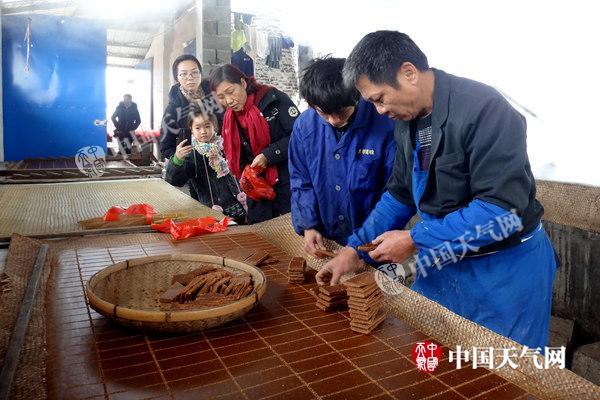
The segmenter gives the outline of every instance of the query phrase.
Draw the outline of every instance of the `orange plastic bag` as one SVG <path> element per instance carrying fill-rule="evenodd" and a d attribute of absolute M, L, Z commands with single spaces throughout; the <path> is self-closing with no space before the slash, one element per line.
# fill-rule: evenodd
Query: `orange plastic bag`
<path fill-rule="evenodd" d="M 166 219 L 160 224 L 152 224 L 151 227 L 154 230 L 166 233 L 170 233 L 175 240 L 179 240 L 210 233 L 222 232 L 228 230 L 228 225 L 231 220 L 230 218 L 226 217 L 222 220 L 217 222 L 216 218 L 212 217 L 202 217 L 184 221 L 176 224 L 170 218 Z"/>
<path fill-rule="evenodd" d="M 276 196 L 272 186 L 268 184 L 266 180 L 258 175 L 263 170 L 260 168 L 253 168 L 248 164 L 244 169 L 240 181 L 240 187 L 247 196 L 255 201 L 259 201 L 264 199 L 273 200 Z"/>
<path fill-rule="evenodd" d="M 138 204 L 134 204 L 125 209 L 119 206 L 113 206 L 107 211 L 103 217 L 103 221 L 118 221 L 121 214 L 140 215 L 146 215 L 146 223 L 150 224 L 152 220 L 152 216 L 156 213 L 151 205 L 143 203 Z"/>

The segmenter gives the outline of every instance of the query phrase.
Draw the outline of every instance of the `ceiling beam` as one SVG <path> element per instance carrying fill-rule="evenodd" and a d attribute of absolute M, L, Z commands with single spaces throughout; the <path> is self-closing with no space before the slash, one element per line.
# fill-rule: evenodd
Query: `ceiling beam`
<path fill-rule="evenodd" d="M 130 54 L 121 52 L 116 52 L 108 51 L 107 53 L 107 57 L 113 57 L 127 59 L 132 59 L 142 61 L 145 59 L 145 55 L 134 54 Z"/>
<path fill-rule="evenodd" d="M 128 42 L 108 41 L 107 46 L 121 47 L 125 47 L 133 49 L 140 49 L 147 50 L 149 46 L 145 46 L 134 44 L 128 43 Z M 138 43 L 136 42 L 131 42 L 134 43 Z"/>
<path fill-rule="evenodd" d="M 124 68 L 128 68 L 135 69 L 135 65 L 126 64 L 128 65 L 113 63 L 107 63 L 107 67 L 113 67 Z"/>

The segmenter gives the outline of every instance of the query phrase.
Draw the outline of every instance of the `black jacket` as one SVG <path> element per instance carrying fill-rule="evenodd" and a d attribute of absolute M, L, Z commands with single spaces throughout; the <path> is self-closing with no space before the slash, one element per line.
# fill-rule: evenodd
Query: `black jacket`
<path fill-rule="evenodd" d="M 169 94 L 169 101 L 164 113 L 160 130 L 161 135 L 160 148 L 163 158 L 170 158 L 175 153 L 177 145 L 184 139 L 188 140 L 187 145 L 191 144 L 191 131 L 188 127 L 188 115 L 190 110 L 190 106 L 189 102 L 181 92 L 179 82 L 171 87 Z M 206 96 L 211 93 L 208 80 L 202 80 L 201 87 Z M 220 133 L 220 125 L 223 113 L 216 113 L 219 124 L 216 128 Z"/>
<path fill-rule="evenodd" d="M 116 136 L 121 138 L 130 137 L 130 132 L 135 131 L 141 122 L 140 115 L 136 103 L 133 101 L 129 107 L 125 107 L 124 102 L 120 102 L 112 116 L 111 119 L 115 127 L 115 132 Z"/>
<path fill-rule="evenodd" d="M 523 229 L 521 235 L 530 232 L 539 225 L 544 208 L 536 199 L 536 188 L 527 153 L 526 138 L 526 119 L 515 110 L 501 94 L 491 87 L 478 82 L 451 75 L 439 70 L 433 69 L 435 76 L 434 100 L 432 115 L 432 133 L 431 156 L 428 179 L 419 207 L 424 212 L 440 217 L 466 206 L 474 199 L 480 199 L 508 210 L 515 209 L 522 219 Z M 411 181 L 413 164 L 409 122 L 398 121 L 395 132 L 397 146 L 396 161 L 388 186 L 390 193 L 398 200 L 408 205 L 414 206 Z M 514 243 L 519 234 L 504 241 L 499 247 Z"/>
<path fill-rule="evenodd" d="M 211 168 L 206 158 L 194 150 L 185 158 L 183 166 L 176 166 L 173 162 L 169 162 L 166 172 L 165 180 L 172 185 L 181 187 L 188 183 L 198 196 L 197 200 L 208 207 L 212 207 L 213 203 L 222 207 L 225 214 L 235 218 L 238 223 L 245 221 L 245 214 L 241 205 L 236 198 L 239 190 L 234 177 L 230 174 L 220 178 L 217 178 L 216 172 Z M 232 215 L 228 210 L 235 210 L 236 215 Z"/>
<path fill-rule="evenodd" d="M 290 177 L 288 169 L 288 145 L 292 129 L 299 112 L 292 100 L 285 93 L 273 87 L 265 94 L 258 107 L 269 126 L 271 143 L 262 153 L 267 159 L 269 165 L 276 165 L 278 169 L 278 181 L 275 186 L 276 198 L 272 201 L 265 200 L 258 202 L 248 199 L 248 223 L 254 223 L 264 221 L 290 212 Z M 251 164 L 254 158 L 250 145 L 243 131 L 239 128 L 241 145 L 240 162 L 240 169 L 243 170 L 246 165 Z"/>

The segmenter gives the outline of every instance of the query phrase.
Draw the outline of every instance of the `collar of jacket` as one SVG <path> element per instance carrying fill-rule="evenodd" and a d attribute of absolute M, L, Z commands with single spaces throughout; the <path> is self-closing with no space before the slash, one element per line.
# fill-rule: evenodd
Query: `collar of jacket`
<path fill-rule="evenodd" d="M 272 88 L 265 94 L 263 98 L 259 103 L 259 110 L 262 112 L 271 104 L 277 101 L 278 99 L 275 88 Z"/>
<path fill-rule="evenodd" d="M 442 133 L 443 133 L 441 128 L 445 123 L 448 117 L 449 108 L 450 88 L 449 77 L 444 71 L 432 68 L 435 77 L 433 98 L 432 121 L 432 134 L 431 153 L 432 161 L 437 151 L 441 141 Z M 409 121 L 397 121 L 397 128 L 402 134 L 405 144 L 410 144 Z M 409 147 L 411 149 L 412 143 Z"/>
<path fill-rule="evenodd" d="M 360 97 L 357 107 L 356 114 L 352 123 L 348 126 L 347 131 L 353 130 L 359 128 L 366 127 L 368 123 L 369 111 L 369 103 Z M 321 124 L 334 129 L 332 126 L 319 115 L 318 119 Z"/>
<path fill-rule="evenodd" d="M 168 98 L 169 102 L 177 106 L 185 106 L 189 104 L 188 100 L 184 96 L 180 89 L 180 85 L 181 84 L 177 83 L 170 87 Z M 208 84 L 207 80 L 203 79 L 200 84 L 200 86 L 205 94 L 205 97 L 207 92 Z"/>

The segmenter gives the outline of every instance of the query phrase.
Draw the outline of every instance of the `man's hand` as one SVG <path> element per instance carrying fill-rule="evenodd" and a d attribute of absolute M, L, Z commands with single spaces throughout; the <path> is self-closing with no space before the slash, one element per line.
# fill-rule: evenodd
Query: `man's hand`
<path fill-rule="evenodd" d="M 372 243 L 378 245 L 376 249 L 368 253 L 372 259 L 378 262 L 396 262 L 401 263 L 413 254 L 416 250 L 415 246 L 409 231 L 405 230 L 395 230 L 386 232 L 376 238 Z"/>
<path fill-rule="evenodd" d="M 261 153 L 257 155 L 252 162 L 251 166 L 252 168 L 259 167 L 263 168 L 263 169 L 267 168 L 267 163 L 268 165 L 267 158 L 264 156 L 265 155 Z"/>
<path fill-rule="evenodd" d="M 356 251 L 350 247 L 345 247 L 340 250 L 337 256 L 327 263 L 323 267 L 316 275 L 316 280 L 319 285 L 325 285 L 328 283 L 331 285 L 335 285 L 339 283 L 341 276 L 347 273 L 356 271 L 360 265 L 360 260 Z"/>
<path fill-rule="evenodd" d="M 316 253 L 317 249 L 325 249 L 322 236 L 317 230 L 313 229 L 309 229 L 304 231 L 304 250 L 309 254 L 314 257 L 319 258 Z"/>
<path fill-rule="evenodd" d="M 188 139 L 184 139 L 177 145 L 175 154 L 178 159 L 183 160 L 192 152 L 193 148 L 191 145 L 187 146 L 184 146 Z"/>

